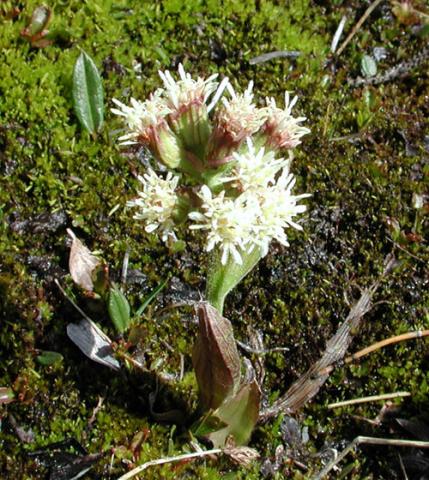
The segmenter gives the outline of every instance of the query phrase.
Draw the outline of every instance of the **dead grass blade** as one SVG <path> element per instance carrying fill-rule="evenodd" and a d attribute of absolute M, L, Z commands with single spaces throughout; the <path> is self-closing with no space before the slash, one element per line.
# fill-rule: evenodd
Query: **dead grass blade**
<path fill-rule="evenodd" d="M 340 462 L 345 458 L 347 454 L 357 446 L 362 444 L 377 445 L 382 445 L 404 447 L 429 448 L 429 442 L 424 441 L 420 441 L 396 439 L 391 439 L 375 437 L 358 436 L 334 459 L 325 466 L 312 480 L 321 480 Z"/>

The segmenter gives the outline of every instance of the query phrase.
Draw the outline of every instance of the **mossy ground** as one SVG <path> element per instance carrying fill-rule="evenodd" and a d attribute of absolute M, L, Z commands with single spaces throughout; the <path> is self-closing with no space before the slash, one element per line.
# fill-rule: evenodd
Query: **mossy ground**
<path fill-rule="evenodd" d="M 226 302 L 226 315 L 233 321 L 238 339 L 245 341 L 248 324 L 264 333 L 266 348 L 288 346 L 290 351 L 267 354 L 265 390 L 270 400 L 277 397 L 315 360 L 348 311 L 348 303 L 380 276 L 386 255 L 394 251 L 399 263 L 394 272 L 383 281 L 375 299 L 380 301 L 366 318 L 351 349 L 356 350 L 381 339 L 411 330 L 429 328 L 428 210 L 413 208 L 413 194 L 428 194 L 428 88 L 427 61 L 405 78 L 375 87 L 351 88 L 346 81 L 359 75 L 361 55 L 385 46 L 388 56 L 378 64 L 380 72 L 414 55 L 424 47 L 428 37 L 416 35 L 416 27 L 401 25 L 386 2 L 374 12 L 338 60 L 327 65 L 331 40 L 342 15 L 348 15 L 347 32 L 363 13 L 368 2 L 323 2 L 296 0 L 290 2 L 252 1 L 50 1 L 53 17 L 50 28 L 56 38 L 51 46 L 35 49 L 19 35 L 37 2 L 22 2 L 5 1 L 0 7 L 0 160 L 0 276 L 2 312 L 0 334 L 0 386 L 11 386 L 20 399 L 2 408 L 0 440 L 0 477 L 7 479 L 45 478 L 46 473 L 26 453 L 74 437 L 89 453 L 107 453 L 84 478 L 116 478 L 127 469 L 122 460 L 142 461 L 183 452 L 190 442 L 185 428 L 157 423 L 149 411 L 148 396 L 156 387 L 153 376 L 116 375 L 84 358 L 65 336 L 66 324 L 80 318 L 54 286 L 54 277 L 73 289 L 67 275 L 68 247 L 65 228 L 71 227 L 91 248 L 101 251 L 117 277 L 126 251 L 130 252 L 130 269 L 142 272 L 130 282 L 128 294 L 137 302 L 171 272 L 174 278 L 144 322 L 146 360 L 161 372 L 178 373 L 183 353 L 186 373 L 191 371 L 190 353 L 195 330 L 190 310 L 159 309 L 196 296 L 204 289 L 204 255 L 195 239 L 189 238 L 187 252 L 172 254 L 154 238 L 148 238 L 123 204 L 135 195 L 137 183 L 131 172 L 143 172 L 141 158 L 121 153 L 116 140 L 119 123 L 109 111 L 112 99 L 143 98 L 159 84 L 157 69 L 175 68 L 180 60 L 191 73 L 205 75 L 216 72 L 230 76 L 242 88 L 252 79 L 259 97 L 273 96 L 280 101 L 285 88 L 300 95 L 298 110 L 307 116 L 311 133 L 299 148 L 292 168 L 298 179 L 297 192 L 312 192 L 303 234 L 292 233 L 288 250 L 276 246 Z M 374 418 L 381 404 L 327 411 L 327 402 L 399 390 L 410 391 L 411 397 L 402 403 L 404 416 L 428 410 L 428 348 L 424 339 L 387 348 L 366 358 L 360 364 L 337 369 L 311 405 L 297 417 L 308 428 L 310 438 L 300 459 L 316 470 L 318 460 L 310 455 L 327 446 L 339 449 L 360 433 L 379 436 L 387 432 L 356 417 Z M 80 127 L 73 112 L 71 85 L 73 66 L 82 48 L 95 60 L 102 74 L 106 101 L 106 123 L 100 136 L 91 139 Z M 187 464 L 152 468 L 143 478 L 262 478 L 260 462 L 244 471 L 223 461 L 199 461 Z M 349 461 L 348 478 L 402 478 L 394 449 L 360 449 Z M 175 407 L 191 412 L 197 402 L 194 381 L 189 372 L 181 383 L 161 387 L 155 407 L 159 413 Z M 280 419 L 256 429 L 251 445 L 259 450 L 263 459 L 273 460 L 277 446 L 286 442 Z M 251 66 L 248 59 L 271 50 L 300 50 L 298 60 L 279 59 Z M 60 352 L 65 357 L 59 365 L 44 367 L 35 360 L 39 349 Z M 104 314 L 82 299 L 78 300 L 113 338 L 114 333 Z M 296 466 L 284 464 L 274 478 L 311 478 Z M 23 443 L 12 429 L 9 414 L 18 426 L 35 434 L 30 443 Z M 100 396 L 105 399 L 93 422 L 88 423 Z M 140 432 L 144 442 L 133 452 L 131 444 Z M 11 20 L 7 15 L 14 6 L 23 11 Z M 141 73 L 134 72 L 133 61 L 141 63 Z"/>

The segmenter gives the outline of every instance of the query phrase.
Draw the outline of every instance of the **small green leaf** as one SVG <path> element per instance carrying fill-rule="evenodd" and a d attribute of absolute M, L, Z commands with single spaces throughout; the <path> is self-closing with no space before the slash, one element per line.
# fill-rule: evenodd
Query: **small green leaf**
<path fill-rule="evenodd" d="M 200 431 L 204 431 L 204 426 L 209 432 L 211 426 L 216 425 L 216 420 L 221 422 L 227 426 L 204 435 L 204 437 L 212 442 L 214 447 L 224 447 L 229 437 L 232 436 L 236 445 L 246 445 L 249 439 L 258 419 L 260 404 L 260 390 L 255 380 L 250 383 L 244 384 L 240 389 L 236 395 L 227 399 L 212 415 L 215 420 L 210 417 L 204 421 L 204 425 L 198 428 Z"/>
<path fill-rule="evenodd" d="M 194 425 L 191 428 L 193 434 L 198 437 L 203 437 L 208 435 L 214 432 L 226 427 L 227 425 L 218 418 L 210 414 L 199 421 Z"/>
<path fill-rule="evenodd" d="M 263 256 L 260 249 L 256 247 L 249 253 L 244 251 L 240 251 L 243 263 L 241 265 L 237 264 L 230 254 L 229 258 L 224 266 L 221 262 L 221 255 L 218 249 L 213 253 L 209 263 L 207 272 L 206 295 L 207 301 L 216 308 L 222 315 L 224 302 L 227 295 L 253 268 Z"/>
<path fill-rule="evenodd" d="M 103 263 L 99 263 L 94 269 L 91 273 L 91 276 L 93 283 L 94 292 L 99 295 L 103 297 L 107 295 L 109 288 L 109 269 L 107 264 Z"/>
<path fill-rule="evenodd" d="M 154 290 L 146 297 L 142 304 L 139 308 L 136 313 L 136 316 L 139 317 L 144 311 L 147 307 L 158 294 L 163 290 L 166 285 L 168 281 L 168 279 L 164 281 Z"/>
<path fill-rule="evenodd" d="M 30 22 L 26 29 L 28 37 L 33 37 L 41 33 L 45 29 L 46 29 L 50 21 L 51 17 L 51 10 L 47 7 L 42 5 L 35 8 L 32 15 Z"/>
<path fill-rule="evenodd" d="M 14 401 L 15 397 L 15 395 L 12 389 L 8 387 L 0 387 L 0 405 L 2 405 L 10 403 Z"/>
<path fill-rule="evenodd" d="M 376 62 L 374 58 L 368 55 L 364 55 L 362 58 L 361 63 L 361 70 L 363 75 L 368 78 L 371 77 L 375 76 L 377 72 L 377 66 Z"/>
<path fill-rule="evenodd" d="M 101 78 L 96 66 L 91 58 L 83 51 L 75 63 L 73 78 L 73 95 L 75 112 L 81 124 L 89 133 L 93 134 L 100 130 L 103 123 L 104 113 L 103 87 Z"/>
<path fill-rule="evenodd" d="M 169 247 L 172 254 L 182 253 L 182 252 L 186 250 L 186 242 L 182 240 L 177 240 Z"/>
<path fill-rule="evenodd" d="M 36 358 L 36 359 L 41 365 L 48 366 L 54 365 L 54 364 L 62 362 L 63 358 L 63 357 L 60 353 L 52 351 L 42 351 Z"/>
<path fill-rule="evenodd" d="M 168 55 L 166 51 L 161 47 L 158 46 L 154 48 L 154 52 L 158 55 L 160 59 L 164 64 L 165 65 L 169 65 L 171 62 L 171 60 Z"/>
<path fill-rule="evenodd" d="M 130 327 L 130 306 L 128 301 L 125 296 L 119 288 L 114 284 L 110 290 L 108 301 L 108 309 L 109 315 L 116 329 L 120 333 L 122 333 Z"/>

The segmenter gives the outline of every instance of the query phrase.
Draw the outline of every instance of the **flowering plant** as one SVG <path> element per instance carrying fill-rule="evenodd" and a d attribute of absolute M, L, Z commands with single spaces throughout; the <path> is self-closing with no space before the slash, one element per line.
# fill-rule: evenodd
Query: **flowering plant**
<path fill-rule="evenodd" d="M 124 144 L 141 144 L 151 152 L 156 162 L 139 180 L 142 185 L 137 198 L 127 203 L 136 210 L 134 218 L 142 221 L 146 232 L 159 234 L 164 242 L 176 242 L 180 224 L 188 223 L 190 230 L 204 232 L 205 249 L 210 255 L 207 272 L 206 301 L 198 306 L 200 328 L 194 352 L 194 366 L 200 390 L 201 403 L 206 415 L 196 431 L 203 432 L 214 444 L 223 444 L 231 435 L 237 443 L 246 443 L 257 419 L 259 404 L 259 389 L 252 375 L 242 376 L 240 362 L 230 322 L 222 316 L 225 297 L 268 251 L 272 239 L 288 246 L 286 230 L 290 227 L 302 230 L 295 218 L 307 208 L 298 202 L 309 195 L 292 195 L 295 178 L 290 172 L 291 152 L 309 130 L 301 124 L 306 118 L 292 116 L 292 109 L 297 100 L 285 92 L 285 108 L 278 107 L 274 98 L 267 98 L 264 107 L 255 106 L 252 81 L 243 93 L 236 93 L 227 77 L 218 83 L 216 75 L 194 79 L 179 64 L 177 81 L 168 71 L 159 73 L 164 87 L 157 90 L 142 102 L 132 98 L 130 107 L 114 99 L 116 106 L 112 111 L 124 119 L 127 131 L 119 140 Z M 237 424 L 237 417 L 248 419 L 247 425 Z M 207 425 L 214 426 L 213 419 L 217 425 L 207 434 Z"/>
<path fill-rule="evenodd" d="M 190 230 L 202 230 L 206 233 L 205 250 L 218 257 L 221 267 L 241 266 L 243 275 L 249 268 L 245 266 L 251 258 L 252 265 L 268 252 L 269 243 L 274 239 L 288 246 L 286 228 L 302 229 L 293 219 L 306 208 L 297 202 L 308 195 L 293 195 L 294 177 L 289 171 L 291 150 L 299 144 L 302 136 L 310 131 L 301 124 L 306 118 L 292 116 L 291 111 L 297 100 L 296 96 L 291 102 L 289 92 L 285 93 L 285 109 L 278 108 L 273 98 L 266 98 L 266 107 L 258 108 L 253 102 L 252 81 L 243 94 L 237 94 L 226 77 L 220 84 L 214 74 L 205 80 L 201 78 L 192 79 L 179 64 L 179 80 L 175 81 L 169 71 L 159 72 L 165 88 L 156 90 L 144 103 L 131 98 L 131 107 L 113 99 L 118 108 L 111 110 L 124 118 L 128 132 L 120 138 L 123 144 L 138 143 L 148 148 L 155 159 L 169 170 L 164 176 L 150 169 L 140 180 L 142 188 L 138 198 L 129 202 L 129 206 L 138 208 L 135 218 L 143 221 L 147 233 L 158 231 L 163 241 L 175 240 L 178 225 L 188 220 Z M 221 311 L 226 293 L 218 298 L 208 295 L 208 301 Z M 288 157 L 277 157 L 285 152 Z"/>

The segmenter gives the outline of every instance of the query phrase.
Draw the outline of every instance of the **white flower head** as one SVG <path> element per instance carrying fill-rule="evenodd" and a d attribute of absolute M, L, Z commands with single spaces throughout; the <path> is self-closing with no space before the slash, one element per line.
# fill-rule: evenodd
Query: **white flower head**
<path fill-rule="evenodd" d="M 206 251 L 211 251 L 215 246 L 219 246 L 222 253 L 221 262 L 224 266 L 231 254 L 236 263 L 242 264 L 241 251 L 249 249 L 250 245 L 252 227 L 254 224 L 257 212 L 253 203 L 247 199 L 245 195 L 241 195 L 235 199 L 229 198 L 225 198 L 225 190 L 215 197 L 206 185 L 202 185 L 199 195 L 203 203 L 200 212 L 195 211 L 189 214 L 189 218 L 195 222 L 189 229 L 202 229 L 207 231 Z"/>
<path fill-rule="evenodd" d="M 143 103 L 131 97 L 131 106 L 127 106 L 116 99 L 112 101 L 120 108 L 114 108 L 110 110 L 115 114 L 124 117 L 129 133 L 123 136 L 118 139 L 124 144 L 130 144 L 135 143 L 140 136 L 144 140 L 148 135 L 148 131 L 158 126 L 171 111 L 163 97 L 163 89 L 158 89 L 147 98 Z"/>
<path fill-rule="evenodd" d="M 168 105 L 171 110 L 179 110 L 183 108 L 187 108 L 193 104 L 205 104 L 212 93 L 215 92 L 219 84 L 215 81 L 217 74 L 212 75 L 206 79 L 198 77 L 195 81 L 188 72 L 186 73 L 182 64 L 179 64 L 178 71 L 180 79 L 176 81 L 167 69 L 165 72 L 159 71 L 159 74 L 164 84 Z"/>
<path fill-rule="evenodd" d="M 177 203 L 178 198 L 175 192 L 179 179 L 180 178 L 169 171 L 165 179 L 158 176 L 153 170 L 149 169 L 144 175 L 137 177 L 143 186 L 142 190 L 138 192 L 138 198 L 127 202 L 127 206 L 139 208 L 139 212 L 134 215 L 134 219 L 141 220 L 145 223 L 145 231 L 149 233 L 153 232 L 158 229 L 161 235 L 162 240 L 166 241 L 169 236 L 175 238 L 173 213 Z"/>
<path fill-rule="evenodd" d="M 235 165 L 233 171 L 233 175 L 223 179 L 224 182 L 229 181 L 233 181 L 236 188 L 243 191 L 266 186 L 275 181 L 275 176 L 279 170 L 289 165 L 289 160 L 284 158 L 276 159 L 274 151 L 268 150 L 262 147 L 257 151 L 251 138 L 247 136 L 246 141 L 247 150 L 241 153 L 235 152 L 232 155 Z"/>
<path fill-rule="evenodd" d="M 285 109 L 277 108 L 275 98 L 266 98 L 267 107 L 265 107 L 266 122 L 264 128 L 269 144 L 278 148 L 292 149 L 301 143 L 300 138 L 311 131 L 307 128 L 299 124 L 307 119 L 304 117 L 293 117 L 291 113 L 293 107 L 296 103 L 299 97 L 295 96 L 291 102 L 289 92 L 285 91 Z"/>
<path fill-rule="evenodd" d="M 230 136 L 232 142 L 237 143 L 241 142 L 245 138 L 257 132 L 263 123 L 265 115 L 263 110 L 256 107 L 253 101 L 253 82 L 251 81 L 243 94 L 236 94 L 232 86 L 228 82 L 226 88 L 231 98 L 222 97 L 222 104 L 217 113 L 217 121 L 220 129 Z"/>
<path fill-rule="evenodd" d="M 194 222 L 189 229 L 201 229 L 206 231 L 206 251 L 210 251 L 217 247 L 221 250 L 221 262 L 224 266 L 231 255 L 236 264 L 243 264 L 242 254 L 251 252 L 255 247 L 260 248 L 262 256 L 266 256 L 271 241 L 275 239 L 284 245 L 288 246 L 287 236 L 285 231 L 289 226 L 302 231 L 301 226 L 295 222 L 294 218 L 306 210 L 306 206 L 297 204 L 300 199 L 310 196 L 306 194 L 294 196 L 291 192 L 296 179 L 285 168 L 276 183 L 244 192 L 236 198 L 226 198 L 224 190 L 215 197 L 207 186 L 202 186 L 199 195 L 203 202 L 200 211 L 191 212 L 188 216 Z"/>
<path fill-rule="evenodd" d="M 263 255 L 267 254 L 269 245 L 272 239 L 275 239 L 285 246 L 289 245 L 285 231 L 289 226 L 302 231 L 302 227 L 294 221 L 294 217 L 302 213 L 306 210 L 306 206 L 296 204 L 299 200 L 311 196 L 308 194 L 292 195 L 291 191 L 295 183 L 295 177 L 285 168 L 275 184 L 262 188 L 255 192 L 258 197 L 260 209 L 257 221 L 253 230 L 253 236 L 254 242 L 262 248 Z"/>

